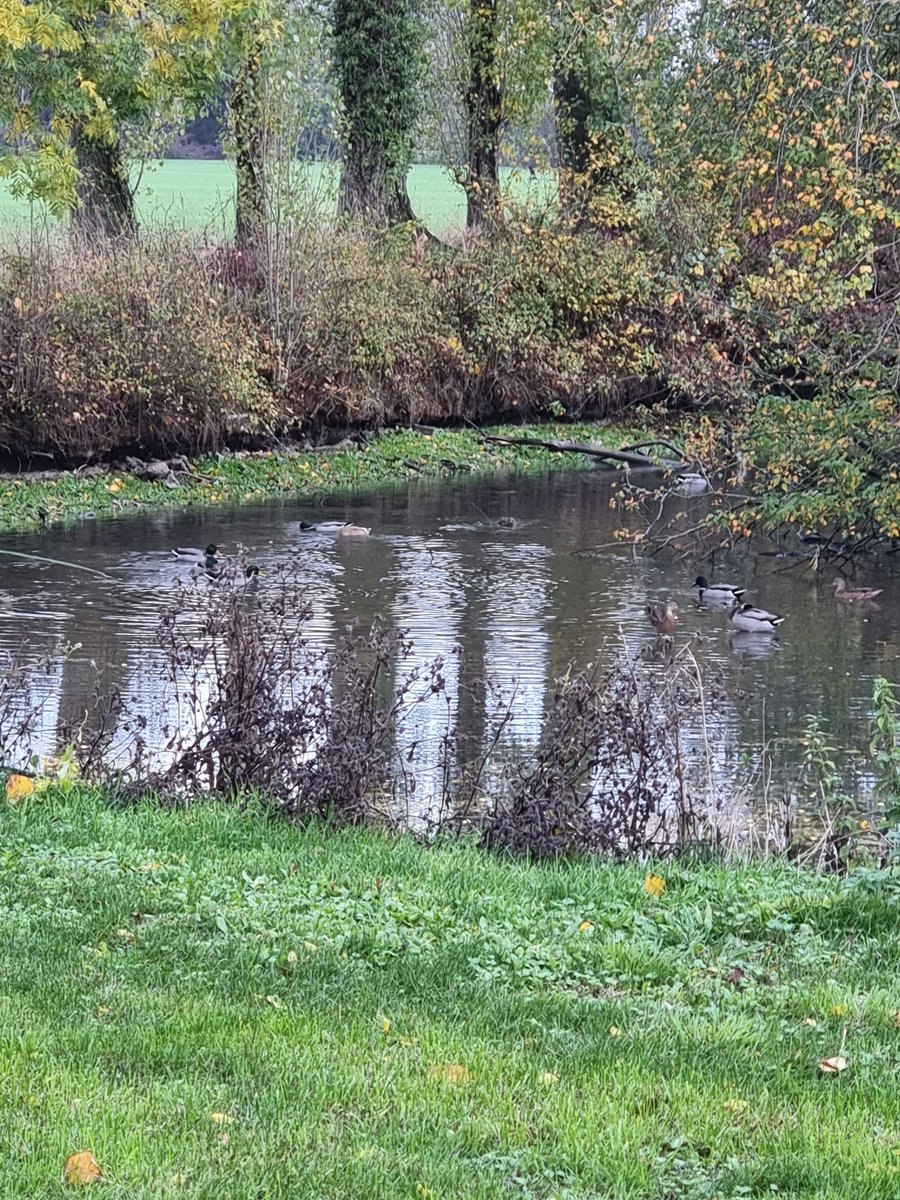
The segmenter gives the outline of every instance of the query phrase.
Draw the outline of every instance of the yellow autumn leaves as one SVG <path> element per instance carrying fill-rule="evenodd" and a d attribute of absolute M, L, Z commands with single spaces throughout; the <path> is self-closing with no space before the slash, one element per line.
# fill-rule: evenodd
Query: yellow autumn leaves
<path fill-rule="evenodd" d="M 33 763 L 37 773 L 33 775 L 17 770 L 0 771 L 0 787 L 8 805 L 15 806 L 34 794 L 45 791 L 54 784 L 67 788 L 77 781 L 79 774 L 78 764 L 72 747 L 68 747 L 62 754 L 45 757 L 39 761 L 35 759 Z"/>
<path fill-rule="evenodd" d="M 79 1188 L 101 1181 L 103 1177 L 101 1167 L 93 1154 L 89 1149 L 72 1154 L 66 1161 L 63 1173 L 64 1180 L 69 1186 Z"/>
<path fill-rule="evenodd" d="M 16 805 L 23 799 L 34 793 L 35 789 L 35 782 L 31 777 L 17 773 L 9 773 L 6 782 L 5 791 L 7 802 L 12 805 Z"/>
<path fill-rule="evenodd" d="M 652 873 L 648 873 L 645 878 L 643 884 L 643 890 L 646 895 L 655 898 L 661 897 L 664 893 L 666 889 L 666 883 L 664 878 L 658 875 Z M 588 934 L 592 933 L 595 927 L 593 922 L 588 919 L 583 919 L 578 926 L 578 931 L 583 934 Z"/>

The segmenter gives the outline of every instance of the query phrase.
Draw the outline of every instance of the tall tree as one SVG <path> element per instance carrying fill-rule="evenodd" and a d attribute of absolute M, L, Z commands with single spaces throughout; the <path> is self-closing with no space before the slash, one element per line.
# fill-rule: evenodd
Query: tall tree
<path fill-rule="evenodd" d="M 467 203 L 467 224 L 470 228 L 493 222 L 498 215 L 500 198 L 499 173 L 501 147 L 500 141 L 503 118 L 501 19 L 499 0 L 470 0 L 464 29 L 468 70 L 463 99 L 466 122 L 467 158 L 463 182 Z"/>
<path fill-rule="evenodd" d="M 501 215 L 500 169 L 505 154 L 517 162 L 523 154 L 533 163 L 544 157 L 538 130 L 546 116 L 553 51 L 553 26 L 550 6 L 543 0 L 443 0 L 434 6 L 428 41 L 428 86 L 425 101 L 430 133 L 466 195 L 468 227 L 493 227 Z"/>
<path fill-rule="evenodd" d="M 340 193 L 340 209 L 345 214 L 377 224 L 413 218 L 405 181 L 412 158 L 414 129 L 419 110 L 419 87 L 424 30 L 416 0 L 333 0 L 333 55 L 345 126 L 345 151 Z"/>
<path fill-rule="evenodd" d="M 140 136 L 194 114 L 218 86 L 235 27 L 245 19 L 254 0 L 211 0 L 200 6 L 189 0 L 151 0 L 149 7 L 126 0 L 54 0 L 47 4 L 8 0 L 0 10 L 0 131 L 16 151 L 0 160 L 0 173 L 11 180 L 13 193 L 46 200 L 58 215 L 78 208 L 80 222 L 107 233 L 130 233 L 135 223 L 125 141 L 134 131 Z"/>
<path fill-rule="evenodd" d="M 632 43 L 655 0 L 636 0 L 626 8 L 599 0 L 571 0 L 570 4 L 559 8 L 556 19 L 556 51 L 553 75 L 553 94 L 563 201 L 573 213 L 584 215 L 595 191 L 624 185 L 628 161 L 633 155 L 635 130 L 632 119 L 636 66 Z"/>
<path fill-rule="evenodd" d="M 264 80 L 262 70 L 263 47 L 258 35 L 242 58 L 230 98 L 236 181 L 235 221 L 235 238 L 238 246 L 250 246 L 258 243 L 265 230 L 266 220 L 266 141 Z"/>

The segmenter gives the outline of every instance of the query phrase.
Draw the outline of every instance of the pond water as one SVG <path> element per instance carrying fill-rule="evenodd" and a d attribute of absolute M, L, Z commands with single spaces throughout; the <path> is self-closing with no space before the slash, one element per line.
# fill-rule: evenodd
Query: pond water
<path fill-rule="evenodd" d="M 487 739 L 490 713 L 466 702 L 466 683 L 486 676 L 515 693 L 515 718 L 509 731 L 513 753 L 526 755 L 537 739 L 550 687 L 569 665 L 610 661 L 625 648 L 633 655 L 655 642 L 644 611 L 648 602 L 672 597 L 681 606 L 675 649 L 694 637 L 693 654 L 723 681 L 724 696 L 707 715 L 706 727 L 688 732 L 713 748 L 723 784 L 740 779 L 753 798 L 794 789 L 802 761 L 801 740 L 807 713 L 823 716 L 845 788 L 863 804 L 872 785 L 865 759 L 874 677 L 900 678 L 900 577 L 875 579 L 862 568 L 854 581 L 885 588 L 878 606 L 861 609 L 836 604 L 830 585 L 834 569 L 814 572 L 794 559 L 743 552 L 711 564 L 677 553 L 637 556 L 614 538 L 622 517 L 610 508 L 611 475 L 588 469 L 539 477 L 494 478 L 410 487 L 311 505 L 300 503 L 164 515 L 102 523 L 86 520 L 68 530 L 2 537 L 0 549 L 58 559 L 58 563 L 1 556 L 0 649 L 13 651 L 27 637 L 32 653 L 64 643 L 77 648 L 42 678 L 48 701 L 40 741 L 45 752 L 56 750 L 54 730 L 77 725 L 97 676 L 152 705 L 161 677 L 152 669 L 158 611 L 187 571 L 171 554 L 171 547 L 219 542 L 228 554 L 241 547 L 264 568 L 287 562 L 295 568 L 312 603 L 311 636 L 326 648 L 350 626 L 379 620 L 409 629 L 421 662 L 463 647 L 447 664 L 457 722 Z M 733 631 L 723 609 L 701 607 L 692 581 L 699 572 L 746 586 L 747 599 L 788 617 L 776 638 Z M 301 523 L 342 520 L 372 527 L 368 540 L 352 541 L 301 529 Z M 696 524 L 706 505 L 703 497 L 673 501 L 685 529 Z M 416 715 L 418 738 L 439 737 L 424 711 Z M 266 576 L 257 601 L 265 603 Z M 91 567 L 106 578 L 76 568 Z"/>

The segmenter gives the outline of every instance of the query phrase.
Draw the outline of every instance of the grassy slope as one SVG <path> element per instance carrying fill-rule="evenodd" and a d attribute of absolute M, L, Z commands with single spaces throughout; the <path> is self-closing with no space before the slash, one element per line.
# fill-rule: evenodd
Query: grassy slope
<path fill-rule="evenodd" d="M 656 900 L 642 890 L 643 870 L 595 864 L 539 869 L 497 861 L 460 844 L 431 851 L 364 832 L 303 832 L 212 806 L 184 814 L 108 811 L 94 798 L 32 799 L 0 812 L 0 1165 L 4 1200 L 58 1197 L 62 1162 L 71 1152 L 90 1147 L 105 1169 L 109 1197 L 274 1198 L 627 1197 L 897 1197 L 900 1186 L 900 1028 L 900 953 L 896 901 L 783 868 L 666 866 L 667 891 Z M 816 1070 L 819 1059 L 839 1051 L 845 1026 L 849 1070 L 831 1078 Z"/>
<path fill-rule="evenodd" d="M 193 475 L 180 475 L 181 486 L 175 490 L 128 476 L 105 475 L 93 480 L 71 472 L 42 484 L 0 475 L 0 531 L 37 528 L 39 508 L 46 511 L 51 522 L 75 519 L 88 512 L 101 517 L 165 508 L 259 502 L 300 494 L 315 496 L 360 487 L 383 487 L 410 479 L 502 470 L 543 471 L 586 465 L 582 455 L 553 453 L 535 448 L 480 445 L 477 429 L 437 430 L 429 436 L 405 429 L 379 435 L 362 453 L 356 449 L 327 455 L 311 453 L 267 453 L 248 458 L 200 459 L 195 462 Z M 639 437 L 639 431 L 603 425 L 546 425 L 537 427 L 496 427 L 488 432 L 588 441 L 595 440 L 615 448 Z"/>
<path fill-rule="evenodd" d="M 141 178 L 137 199 L 139 219 L 148 224 L 163 224 L 195 230 L 207 229 L 220 232 L 230 229 L 233 222 L 234 174 L 231 163 L 214 160 L 167 160 L 162 165 L 146 169 Z M 434 233 L 443 233 L 465 225 L 465 200 L 463 191 L 440 165 L 420 164 L 412 167 L 409 178 L 409 189 L 414 211 Z M 332 210 L 336 193 L 335 175 L 330 179 L 320 163 L 310 164 L 307 202 Z M 504 169 L 504 184 L 520 195 L 533 194 L 542 203 L 552 182 L 547 176 L 529 177 L 528 173 Z M 0 230 L 28 222 L 30 209 L 28 204 L 11 198 L 5 185 L 0 182 Z M 34 211 L 38 220 L 45 220 L 41 209 L 38 205 Z"/>

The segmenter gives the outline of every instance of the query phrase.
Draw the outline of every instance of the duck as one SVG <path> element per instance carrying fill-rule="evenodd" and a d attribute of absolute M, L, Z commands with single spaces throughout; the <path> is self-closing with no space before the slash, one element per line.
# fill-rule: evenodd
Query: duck
<path fill-rule="evenodd" d="M 710 584 L 706 577 L 699 574 L 695 580 L 695 586 L 698 590 L 700 600 L 724 602 L 730 602 L 743 596 L 745 589 L 731 584 L 719 583 Z"/>
<path fill-rule="evenodd" d="M 674 486 L 678 493 L 685 496 L 699 495 L 709 490 L 709 482 L 704 476 L 696 472 L 684 472 L 676 478 Z"/>
<path fill-rule="evenodd" d="M 673 633 L 677 622 L 679 609 L 677 604 L 671 601 L 667 601 L 663 604 L 655 604 L 647 605 L 646 612 L 648 619 L 659 635 L 669 636 Z"/>
<path fill-rule="evenodd" d="M 736 628 L 746 632 L 757 633 L 773 633 L 787 618 L 747 604 L 743 604 L 736 598 L 730 610 L 729 617 L 732 623 Z"/>
<path fill-rule="evenodd" d="M 246 567 L 244 585 L 243 589 L 246 594 L 256 594 L 259 589 L 262 570 L 258 565 L 250 565 Z"/>
<path fill-rule="evenodd" d="M 214 571 L 218 570 L 220 563 L 218 557 L 220 547 L 212 542 L 203 550 L 188 548 L 176 548 L 171 551 L 176 558 L 190 561 L 197 565 L 203 565 L 207 570 Z"/>
<path fill-rule="evenodd" d="M 318 532 L 334 534 L 335 536 L 361 539 L 369 537 L 372 529 L 347 522 L 324 522 L 316 524 L 305 521 L 301 521 L 298 526 L 302 532 Z"/>
<path fill-rule="evenodd" d="M 841 577 L 837 577 L 832 584 L 836 601 L 846 603 L 863 603 L 871 601 L 883 593 L 883 589 L 860 588 L 852 589 L 847 588 L 846 581 Z"/>

